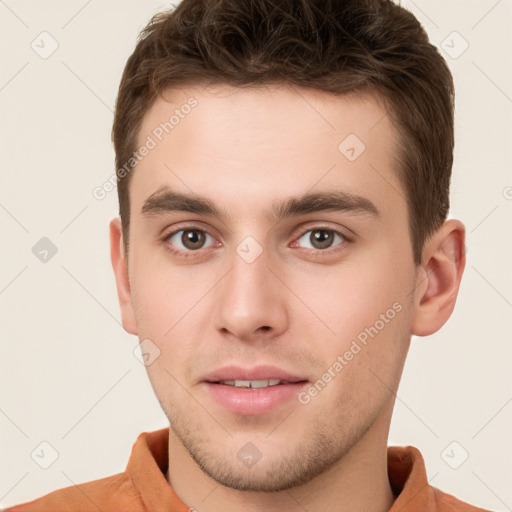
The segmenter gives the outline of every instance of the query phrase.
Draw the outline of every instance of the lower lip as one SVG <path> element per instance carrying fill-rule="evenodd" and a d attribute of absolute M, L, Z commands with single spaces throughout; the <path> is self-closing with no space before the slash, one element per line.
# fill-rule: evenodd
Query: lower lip
<path fill-rule="evenodd" d="M 280 405 L 296 397 L 300 391 L 307 383 L 303 380 L 302 382 L 282 384 L 257 389 L 251 388 L 243 388 L 215 383 L 205 382 L 209 392 L 218 403 L 227 409 L 237 414 L 250 415 L 257 415 L 269 412 Z"/>

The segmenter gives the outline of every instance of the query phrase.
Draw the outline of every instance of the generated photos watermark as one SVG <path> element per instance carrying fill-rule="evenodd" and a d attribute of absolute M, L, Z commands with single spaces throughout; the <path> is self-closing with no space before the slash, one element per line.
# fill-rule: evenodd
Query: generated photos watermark
<path fill-rule="evenodd" d="M 119 169 L 100 185 L 93 188 L 92 193 L 94 198 L 101 201 L 111 192 L 116 189 L 117 183 L 130 174 L 137 164 L 141 161 L 169 134 L 198 104 L 198 100 L 194 97 L 190 97 L 187 102 L 176 108 L 168 120 L 161 123 L 152 130 L 151 134 L 147 136 L 145 141 Z"/>
<path fill-rule="evenodd" d="M 315 383 L 306 390 L 298 393 L 297 397 L 299 402 L 304 405 L 309 404 L 313 398 L 317 396 L 367 345 L 369 340 L 374 338 L 402 311 L 403 307 L 401 303 L 397 301 L 388 309 L 379 315 L 379 319 L 376 320 L 373 325 L 367 327 L 358 334 L 356 338 L 352 340 L 350 346 L 342 355 L 338 355 L 336 359 Z"/>

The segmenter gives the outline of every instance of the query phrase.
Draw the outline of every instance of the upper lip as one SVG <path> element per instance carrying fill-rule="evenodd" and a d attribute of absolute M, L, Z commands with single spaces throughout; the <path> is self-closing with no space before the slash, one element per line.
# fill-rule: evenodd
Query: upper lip
<path fill-rule="evenodd" d="M 286 371 L 277 367 L 268 365 L 263 365 L 250 368 L 246 368 L 235 366 L 228 366 L 220 368 L 206 375 L 203 380 L 207 382 L 218 382 L 228 380 L 243 380 L 248 381 L 261 380 L 278 379 L 282 381 L 299 382 L 307 380 L 306 378 L 286 372 Z"/>

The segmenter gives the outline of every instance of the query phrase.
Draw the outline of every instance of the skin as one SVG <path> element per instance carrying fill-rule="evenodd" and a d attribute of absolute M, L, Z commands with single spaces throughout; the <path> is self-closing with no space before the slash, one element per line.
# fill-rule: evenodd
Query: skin
<path fill-rule="evenodd" d="M 131 217 L 129 255 L 124 254 L 120 220 L 113 218 L 110 227 L 112 257 L 124 328 L 142 340 L 149 338 L 160 350 L 160 356 L 146 368 L 154 391 L 170 422 L 168 482 L 184 503 L 201 511 L 303 511 L 388 511 L 394 499 L 387 478 L 387 438 L 396 393 L 412 335 L 426 336 L 437 331 L 452 313 L 464 267 L 464 225 L 449 219 L 425 242 L 421 266 L 414 265 L 404 190 L 397 176 L 397 133 L 379 100 L 371 95 L 333 97 L 318 91 L 284 85 L 240 90 L 228 86 L 183 88 L 158 99 L 144 116 L 139 136 L 139 143 L 192 96 L 199 104 L 135 167 L 130 184 Z M 214 401 L 202 381 L 206 374 L 225 365 L 255 366 L 268 363 L 307 379 L 312 386 L 350 347 L 352 341 L 397 302 L 402 308 L 306 405 L 293 398 L 263 415 L 234 414 Z M 364 197 L 375 205 L 380 215 L 358 211 L 319 211 L 273 221 L 266 218 L 274 200 L 335 189 Z M 230 215 L 223 219 L 187 212 L 140 213 L 146 199 L 163 187 L 208 198 Z M 351 132 L 367 146 L 364 152 L 352 163 L 337 148 Z M 247 236 L 253 236 L 263 252 L 250 264 L 235 251 Z M 208 234 L 200 248 L 183 245 L 182 231 L 171 239 L 165 236 L 180 229 L 195 229 Z M 262 457 L 250 468 L 236 456 L 248 442 L 255 446 Z M 323 228 L 340 231 L 345 237 L 335 237 L 324 247 L 310 237 Z M 171 247 L 192 254 L 189 258 L 170 252 Z"/>

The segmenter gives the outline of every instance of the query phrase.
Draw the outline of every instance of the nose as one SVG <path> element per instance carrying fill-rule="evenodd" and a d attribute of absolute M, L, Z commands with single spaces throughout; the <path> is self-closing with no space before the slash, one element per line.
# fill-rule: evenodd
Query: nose
<path fill-rule="evenodd" d="M 276 337 L 286 330 L 288 326 L 288 316 L 285 302 L 286 288 L 278 277 L 279 271 L 272 262 L 272 258 L 264 251 L 252 262 L 234 251 L 229 272 L 215 289 L 216 293 L 215 300 L 214 320 L 215 328 L 225 336 L 230 336 L 234 339 L 247 342 L 259 340 L 267 340 Z"/>

